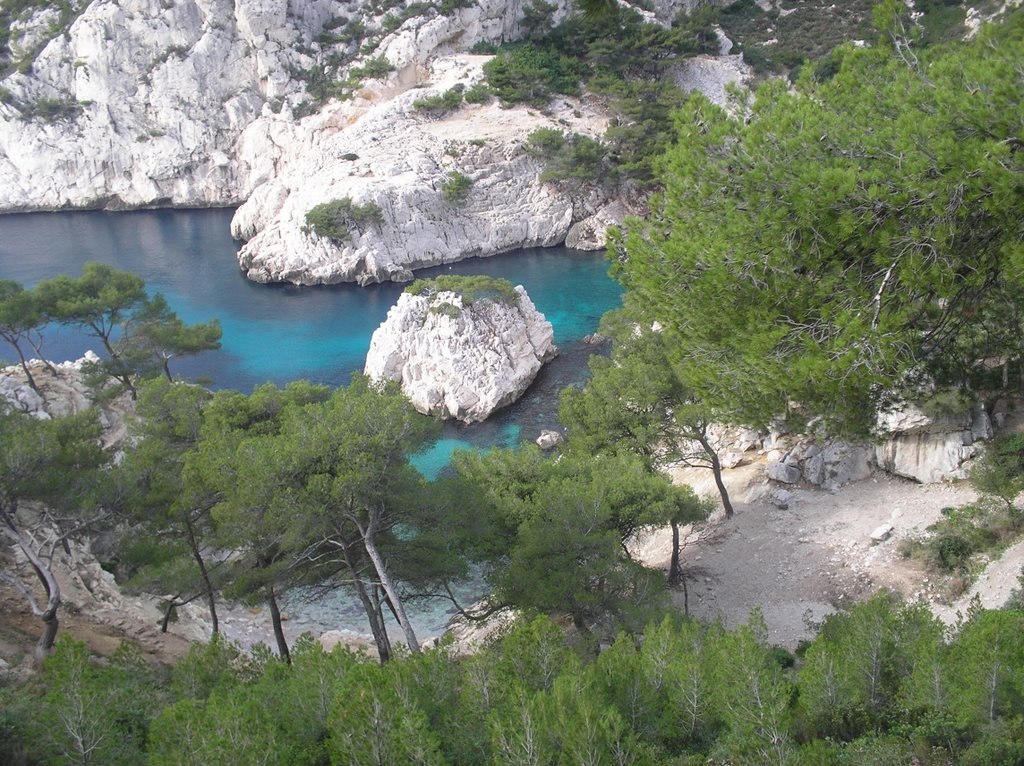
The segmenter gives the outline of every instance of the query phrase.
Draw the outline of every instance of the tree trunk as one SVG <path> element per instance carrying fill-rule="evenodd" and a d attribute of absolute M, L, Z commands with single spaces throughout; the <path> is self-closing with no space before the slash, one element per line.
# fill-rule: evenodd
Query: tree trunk
<path fill-rule="evenodd" d="M 170 619 L 172 612 L 175 608 L 177 606 L 176 599 L 170 599 L 167 603 L 162 620 L 160 631 L 162 633 L 167 633 Z"/>
<path fill-rule="evenodd" d="M 46 358 L 41 350 L 41 346 L 42 340 L 40 335 L 39 337 L 39 342 L 33 341 L 31 333 L 27 337 L 28 342 L 36 353 L 38 357 L 52 374 L 56 376 L 57 375 L 57 371 L 54 365 Z"/>
<path fill-rule="evenodd" d="M 378 652 L 379 658 L 382 664 L 388 661 L 391 656 L 391 646 L 380 611 L 379 604 L 375 605 L 358 570 L 347 545 L 343 543 L 341 547 L 347 565 L 351 573 L 357 595 L 365 611 Z"/>
<path fill-rule="evenodd" d="M 40 662 L 51 653 L 59 627 L 58 612 L 61 602 L 59 583 L 47 563 L 43 561 L 29 538 L 15 526 L 16 506 L 6 510 L 0 507 L 0 516 L 4 523 L 5 531 L 9 539 L 18 545 L 42 585 L 47 596 L 46 607 L 40 608 L 32 594 L 15 577 L 12 581 L 28 600 L 32 612 L 44 622 L 43 631 L 37 643 L 35 653 L 36 659 Z"/>
<path fill-rule="evenodd" d="M 41 616 L 44 625 L 43 632 L 38 641 L 36 646 L 35 653 L 36 659 L 41 662 L 52 653 L 59 626 L 58 614 L 57 614 L 60 603 L 58 598 L 57 603 L 53 604 L 52 608 L 48 608 Z"/>
<path fill-rule="evenodd" d="M 268 601 L 271 614 L 273 629 L 279 655 L 287 664 L 291 664 L 291 659 L 289 650 L 283 630 L 281 616 L 273 586 L 268 587 Z"/>
<path fill-rule="evenodd" d="M 707 438 L 705 429 L 697 432 L 697 439 L 708 458 L 710 462 L 715 482 L 720 494 L 727 519 L 734 516 L 734 510 L 722 477 L 722 471 L 720 462 L 717 453 L 713 448 Z"/>
<path fill-rule="evenodd" d="M 668 575 L 668 585 L 673 586 L 677 585 L 681 576 L 680 563 L 680 532 L 678 520 L 672 519 L 670 522 L 672 533 L 672 546 L 669 570 Z"/>
<path fill-rule="evenodd" d="M 408 619 L 403 605 L 385 564 L 375 544 L 372 533 L 369 529 L 363 533 L 363 544 L 394 610 L 411 652 L 420 652 L 420 646 L 412 626 Z"/>
<path fill-rule="evenodd" d="M 212 634 L 219 634 L 219 622 L 216 607 L 215 592 L 197 542 L 192 521 L 186 514 L 185 521 L 188 537 L 188 541 L 190 549 L 200 571 L 203 582 L 212 624 Z"/>
<path fill-rule="evenodd" d="M 23 353 L 19 343 L 13 341 L 9 338 L 7 338 L 8 342 L 14 347 L 18 355 L 22 369 L 26 376 L 27 382 L 31 389 L 37 393 L 40 393 L 38 386 L 27 365 L 27 361 Z"/>
<path fill-rule="evenodd" d="M 683 592 L 684 600 L 684 615 L 689 616 L 688 603 L 688 588 L 686 580 L 686 574 L 681 572 L 680 575 L 680 580 Z"/>

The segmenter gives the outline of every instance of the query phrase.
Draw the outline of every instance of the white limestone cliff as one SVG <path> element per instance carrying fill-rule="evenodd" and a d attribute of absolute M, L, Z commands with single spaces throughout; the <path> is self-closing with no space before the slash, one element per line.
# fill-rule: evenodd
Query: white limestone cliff
<path fill-rule="evenodd" d="M 497 104 L 466 106 L 439 120 L 412 107 L 422 97 L 479 81 L 484 57 L 465 54 L 476 42 L 516 40 L 527 0 L 484 0 L 442 13 L 436 7 L 407 1 L 398 7 L 337 0 L 71 0 L 71 14 L 29 9 L 17 18 L 10 47 L 16 69 L 0 80 L 0 211 L 93 208 L 241 205 L 231 232 L 247 242 L 238 256 L 242 270 L 256 282 L 289 281 L 301 284 L 406 280 L 416 268 L 525 247 L 555 245 L 568 237 L 576 247 L 603 248 L 605 227 L 633 211 L 602 194 L 577 196 L 539 179 L 541 165 L 523 150 L 527 134 L 541 126 L 600 137 L 608 119 L 596 105 L 557 97 L 543 115 L 528 108 L 501 109 Z M 305 214 L 316 205 L 345 197 L 380 206 L 384 222 L 339 242 L 305 233 Z M 314 115 L 298 118 L 310 82 L 331 60 L 349 62 L 326 74 L 336 85 L 371 58 L 384 58 L 393 70 L 381 79 L 366 79 L 345 102 L 330 100 Z M 454 171 L 473 180 L 466 201 L 452 205 L 441 198 L 442 183 Z M 343 20 L 363 24 L 362 38 L 341 43 L 330 32 Z M 663 0 L 652 18 L 663 24 L 689 0 Z M 572 6 L 569 0 L 557 0 L 554 21 L 562 20 Z M 711 85 L 695 76 L 694 87 L 721 87 L 717 73 Z"/>
<path fill-rule="evenodd" d="M 515 401 L 525 392 L 543 365 L 557 354 L 551 324 L 536 309 L 522 286 L 516 286 L 514 300 L 487 297 L 468 301 L 455 292 L 443 291 L 418 295 L 403 293 L 382 325 L 373 333 L 364 373 L 372 379 L 397 381 L 413 405 L 421 412 L 440 412 L 443 417 L 469 422 L 482 421 L 495 411 Z"/>
<path fill-rule="evenodd" d="M 243 139 L 243 156 L 266 154 L 270 145 L 282 147 L 276 169 L 237 212 L 232 224 L 233 236 L 248 240 L 238 255 L 243 272 L 256 282 L 289 281 L 303 284 L 408 280 L 413 269 L 526 247 L 555 245 L 564 241 L 571 225 L 592 210 L 565 191 L 539 180 L 543 165 L 524 151 L 526 137 L 536 128 L 558 126 L 555 119 L 524 108 L 503 109 L 496 103 L 464 107 L 456 113 L 437 120 L 414 108 L 415 101 L 461 83 L 467 87 L 482 78 L 481 65 L 488 57 L 461 55 L 441 59 L 424 73 L 432 87 L 412 90 L 387 98 L 392 81 L 366 87 L 355 102 L 334 105 L 298 126 L 277 126 L 277 134 L 267 121 L 253 127 Z M 380 208 L 384 223 L 355 232 L 343 243 L 306 232 L 305 214 L 318 204 L 347 198 L 360 205 L 373 204 Z M 606 118 L 577 104 L 574 109 L 562 109 L 574 131 L 595 135 L 604 130 Z M 472 180 L 467 198 L 458 204 L 445 201 L 442 193 L 445 177 L 457 172 Z"/>
<path fill-rule="evenodd" d="M 444 17 L 431 10 L 409 20 L 390 34 L 381 33 L 381 17 L 356 0 L 78 0 L 79 14 L 62 30 L 51 8 L 19 18 L 10 47 L 20 66 L 0 83 L 0 211 L 77 207 L 204 206 L 236 204 L 248 196 L 266 165 L 241 156 L 239 141 L 245 129 L 264 119 L 297 123 L 291 112 L 305 97 L 300 71 L 315 67 L 333 48 L 318 38 L 328 19 L 362 17 L 380 41 L 372 55 L 385 55 L 403 74 L 405 84 L 430 57 L 466 49 L 479 39 L 508 39 L 517 35 L 523 4 L 520 0 L 487 0 Z"/>
<path fill-rule="evenodd" d="M 881 413 L 878 418 L 878 428 L 887 438 L 875 447 L 875 459 L 879 467 L 889 472 L 925 483 L 967 478 L 968 473 L 966 463 L 975 455 L 977 442 L 991 439 L 993 435 L 992 425 L 983 405 L 979 404 L 971 411 L 937 417 L 930 416 L 915 405 L 907 403 L 897 410 Z"/>

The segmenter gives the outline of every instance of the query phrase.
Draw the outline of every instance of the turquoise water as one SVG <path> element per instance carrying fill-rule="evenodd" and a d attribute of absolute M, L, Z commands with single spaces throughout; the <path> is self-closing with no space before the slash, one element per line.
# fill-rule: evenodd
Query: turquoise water
<path fill-rule="evenodd" d="M 267 380 L 281 385 L 300 378 L 333 385 L 346 385 L 352 373 L 362 369 L 371 336 L 403 289 L 402 285 L 306 287 L 252 284 L 240 274 L 235 256 L 239 244 L 229 238 L 230 210 L 166 210 L 123 213 L 79 212 L 0 216 L 0 277 L 31 285 L 60 273 L 78 275 L 85 261 L 98 260 L 143 276 L 151 292 L 161 291 L 185 322 L 196 322 L 218 317 L 224 330 L 221 350 L 174 362 L 174 374 L 201 380 L 215 387 L 248 391 Z M 544 368 L 525 396 L 484 423 L 471 425 L 446 423 L 444 437 L 412 461 L 427 478 L 434 479 L 447 467 L 453 449 L 513 446 L 523 439 L 535 439 L 541 429 L 557 427 L 558 392 L 583 380 L 591 347 L 579 342 L 584 335 L 594 332 L 603 313 L 620 305 L 621 289 L 608 275 L 602 255 L 554 248 L 528 250 L 422 271 L 419 277 L 446 273 L 491 275 L 524 285 L 536 306 L 553 324 L 560 356 Z M 296 611 L 288 631 L 340 629 L 367 632 L 358 605 L 346 592 L 309 603 L 300 592 L 289 594 L 287 604 Z M 54 360 L 76 359 L 89 348 L 99 351 L 96 342 L 67 329 L 48 328 L 43 352 Z M 429 636 L 440 632 L 451 615 L 445 602 L 427 599 L 410 606 L 418 630 Z M 479 578 L 464 585 L 467 602 L 484 595 Z M 0 345 L 0 359 L 14 354 Z"/>
<path fill-rule="evenodd" d="M 223 328 L 222 350 L 173 362 L 174 374 L 203 381 L 214 387 L 248 391 L 267 380 L 281 385 L 300 378 L 335 386 L 346 384 L 352 373 L 362 369 L 371 336 L 405 286 L 391 283 L 362 288 L 354 285 L 311 287 L 253 284 L 241 275 L 235 257 L 239 244 L 229 237 L 230 209 L 141 211 L 120 213 L 72 212 L 0 216 L 0 277 L 30 285 L 59 273 L 78 274 L 86 261 L 98 260 L 143 276 L 151 292 L 161 291 L 184 321 L 195 322 L 219 318 Z M 491 275 L 524 285 L 537 308 L 552 322 L 561 356 L 547 366 L 524 400 L 499 414 L 492 422 L 471 427 L 446 426 L 445 440 L 416 462 L 431 477 L 442 469 L 453 446 L 511 444 L 521 438 L 535 438 L 541 428 L 554 426 L 558 389 L 582 379 L 590 349 L 579 345 L 580 338 L 596 329 L 601 315 L 621 302 L 621 287 L 607 276 L 607 265 L 600 253 L 582 253 L 558 247 L 525 250 L 485 259 L 474 259 L 417 273 L 425 277 L 443 273 Z M 75 359 L 98 343 L 61 327 L 47 329 L 44 353 L 55 360 Z M 0 347 L 0 359 L 14 354 Z"/>

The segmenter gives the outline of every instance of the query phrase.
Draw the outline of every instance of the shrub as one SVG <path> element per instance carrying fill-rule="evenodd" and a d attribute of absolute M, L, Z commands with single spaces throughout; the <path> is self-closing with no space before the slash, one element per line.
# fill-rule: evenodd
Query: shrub
<path fill-rule="evenodd" d="M 523 103 L 539 108 L 545 106 L 553 94 L 576 95 L 581 91 L 579 86 L 585 70 L 581 63 L 548 48 L 539 48 L 529 43 L 501 52 L 483 67 L 490 88 L 499 99 L 508 104 Z"/>
<path fill-rule="evenodd" d="M 43 98 L 30 105 L 25 111 L 26 116 L 32 119 L 38 119 L 48 122 L 72 118 L 82 110 L 82 104 L 76 101 Z"/>
<path fill-rule="evenodd" d="M 360 229 L 368 225 L 375 225 L 384 222 L 381 208 L 372 201 L 363 205 L 354 204 L 348 197 L 317 205 L 306 213 L 303 232 L 338 241 L 342 241 L 348 238 L 352 228 Z"/>
<path fill-rule="evenodd" d="M 462 203 L 467 199 L 473 183 L 472 179 L 458 171 L 454 171 L 445 178 L 441 185 L 442 195 L 442 199 L 447 203 L 451 205 L 457 205 Z"/>
<path fill-rule="evenodd" d="M 478 82 L 465 91 L 464 98 L 467 103 L 476 104 L 480 104 L 487 103 L 491 98 L 491 93 L 489 88 L 485 82 Z"/>
<path fill-rule="evenodd" d="M 931 546 L 935 556 L 935 562 L 940 569 L 947 571 L 956 571 L 965 569 L 972 552 L 971 544 L 963 536 L 952 534 L 947 534 L 936 539 Z"/>
<path fill-rule="evenodd" d="M 378 56 L 367 60 L 363 66 L 353 68 L 350 72 L 350 80 L 355 81 L 361 81 L 367 79 L 379 79 L 383 77 L 388 73 L 394 70 L 394 67 L 386 57 L 382 56 Z"/>
<path fill-rule="evenodd" d="M 567 136 L 557 129 L 549 128 L 539 128 L 529 135 L 527 141 L 527 152 L 545 161 L 545 169 L 540 178 L 542 182 L 552 182 L 576 186 L 586 183 L 599 183 L 605 178 L 607 149 L 601 142 L 578 134 Z"/>
<path fill-rule="evenodd" d="M 464 8 L 471 7 L 473 4 L 472 0 L 441 0 L 438 9 L 441 14 L 446 16 L 453 14 L 456 10 Z"/>
<path fill-rule="evenodd" d="M 470 305 L 479 300 L 493 300 L 510 305 L 518 303 L 518 296 L 512 283 L 507 280 L 480 275 L 467 276 L 457 275 L 445 275 L 432 279 L 416 280 L 404 290 L 409 294 L 430 296 L 442 292 L 452 292 L 460 296 L 465 305 Z"/>
<path fill-rule="evenodd" d="M 995 501 L 1004 508 L 1012 521 L 1021 514 L 1015 503 L 1017 497 L 1024 489 L 1024 434 L 1004 434 L 993 440 L 976 461 L 970 473 L 970 479 L 975 488 L 985 496 Z"/>
<path fill-rule="evenodd" d="M 445 301 L 434 305 L 430 306 L 429 311 L 430 313 L 439 314 L 453 318 L 458 318 L 461 314 L 461 309 L 451 303 Z"/>
<path fill-rule="evenodd" d="M 433 116 L 438 116 L 458 108 L 462 104 L 464 87 L 462 84 L 457 84 L 442 94 L 428 96 L 413 102 L 414 110 L 427 112 Z"/>

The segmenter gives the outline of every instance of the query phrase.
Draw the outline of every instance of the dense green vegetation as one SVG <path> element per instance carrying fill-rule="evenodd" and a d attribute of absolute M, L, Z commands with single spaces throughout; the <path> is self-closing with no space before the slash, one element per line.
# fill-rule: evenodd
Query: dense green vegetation
<path fill-rule="evenodd" d="M 555 128 L 538 128 L 528 136 L 526 149 L 529 153 L 544 160 L 545 169 L 540 178 L 544 182 L 553 182 L 580 189 L 582 184 L 602 182 L 615 171 L 606 160 L 608 148 L 600 142 L 585 136 L 574 134 L 570 136 Z"/>
<path fill-rule="evenodd" d="M 479 300 L 496 300 L 508 303 L 518 302 L 518 296 L 512 284 L 507 280 L 480 275 L 467 276 L 457 275 L 443 275 L 432 279 L 418 279 L 408 286 L 404 291 L 414 295 L 431 295 L 441 292 L 453 292 L 460 296 L 464 304 L 468 305 Z"/>
<path fill-rule="evenodd" d="M 117 461 L 100 447 L 94 412 L 47 421 L 0 411 L 0 525 L 45 591 L 45 603 L 23 592 L 41 623 L 42 672 L 20 688 L 0 688 L 0 760 L 14 764 L 587 764 L 1004 765 L 1024 763 L 1024 616 L 1019 599 L 1002 611 L 975 609 L 948 631 L 920 605 L 906 606 L 883 594 L 827 619 L 796 656 L 769 644 L 759 615 L 735 630 L 695 623 L 668 608 L 664 575 L 635 560 L 634 543 L 645 530 L 670 525 L 675 532 L 669 584 L 684 582 L 678 528 L 707 516 L 709 505 L 658 471 L 667 460 L 707 466 L 715 475 L 727 513 L 731 508 L 707 429 L 713 421 L 765 425 L 785 416 L 790 425 L 864 437 L 880 411 L 900 397 L 998 400 L 1015 395 L 1024 372 L 1021 341 L 1024 12 L 968 43 L 921 48 L 901 6 L 889 1 L 875 15 L 887 44 L 863 51 L 844 47 L 801 74 L 793 89 L 770 81 L 734 116 L 695 96 L 670 120 L 677 95 L 657 81 L 667 62 L 709 43 L 693 20 L 659 32 L 609 3 L 593 2 L 590 14 L 551 30 L 549 6 L 535 2 L 527 17 L 533 40 L 500 53 L 488 75 L 498 98 L 538 103 L 583 85 L 609 95 L 621 115 L 604 144 L 547 130 L 529 140 L 560 182 L 588 181 L 618 172 L 662 187 L 646 220 L 630 222 L 612 250 L 628 292 L 625 309 L 603 323 L 614 344 L 609 357 L 594 357 L 590 384 L 563 394 L 561 413 L 569 438 L 554 460 L 533 447 L 456 455 L 454 474 L 428 485 L 408 461 L 440 436 L 440 423 L 417 414 L 396 389 L 359 378 L 337 391 L 303 382 L 241 394 L 170 383 L 169 358 L 217 345 L 218 325 L 185 326 L 137 277 L 96 264 L 30 289 L 0 281 L 0 336 L 15 349 L 32 386 L 23 343 L 39 352 L 39 331 L 50 321 L 82 326 L 104 344 L 106 390 L 139 393 L 133 438 Z M 93 662 L 81 644 L 56 637 L 61 590 L 46 557 L 63 539 L 112 530 L 122 541 L 108 565 L 129 588 L 156 589 L 167 596 L 164 626 L 177 605 L 205 600 L 216 636 L 165 674 L 146 666 L 128 644 L 104 663 Z M 971 476 L 983 496 L 976 506 L 950 510 L 926 547 L 934 567 L 969 575 L 975 553 L 996 549 L 1020 529 L 1024 444 L 1017 434 L 989 444 Z M 351 590 L 373 635 L 376 658 L 284 639 L 278 600 L 298 587 Z M 449 645 L 424 650 L 404 610 L 410 598 L 441 592 L 470 620 L 513 608 L 521 618 L 472 656 L 458 657 Z M 269 606 L 277 656 L 263 648 L 248 657 L 218 638 L 217 603 L 225 597 Z M 318 206 L 306 215 L 311 233 L 339 240 L 382 219 L 380 208 L 345 199 Z M 465 301 L 517 299 L 510 283 L 485 277 L 443 277 L 407 287 L 415 296 L 454 291 Z M 452 586 L 481 573 L 491 596 L 473 608 L 457 602 Z M 925 3 L 929 41 L 952 24 L 951 4 Z M 405 646 L 394 646 L 384 628 L 385 609 L 398 618 Z M 365 31 L 341 22 L 331 27 L 340 42 L 355 43 Z M 454 202 L 470 189 L 452 174 Z M 725 14 L 757 15 L 745 4 Z"/>
<path fill-rule="evenodd" d="M 1024 647 L 1018 639 L 1024 626 L 1024 611 L 974 611 L 950 636 L 926 610 L 878 597 L 826 620 L 815 640 L 796 658 L 766 644 L 764 624 L 755 613 L 747 625 L 730 631 L 670 617 L 649 623 L 640 638 L 623 633 L 598 654 L 591 645 L 568 642 L 564 630 L 548 619 L 525 621 L 468 657 L 458 657 L 446 645 L 382 665 L 340 648 L 327 655 L 313 640 L 299 641 L 288 665 L 263 652 L 247 657 L 221 640 L 198 646 L 164 678 L 151 671 L 127 645 L 104 664 L 91 663 L 83 645 L 63 639 L 38 679 L 24 688 L 0 690 L 3 759 L 8 764 L 283 764 L 637 764 L 774 764 L 825 765 L 900 764 L 986 766 L 1019 763 L 1024 756 Z"/>
<path fill-rule="evenodd" d="M 879 15 L 896 43 L 887 48 L 840 50 L 834 75 L 823 80 L 807 72 L 792 91 L 774 81 L 763 84 L 740 120 L 695 96 L 680 115 L 680 138 L 661 162 L 666 191 L 653 201 L 650 219 L 631 222 L 621 243 L 619 267 L 636 320 L 663 325 L 682 381 L 719 419 L 758 425 L 786 416 L 798 426 L 815 417 L 827 432 L 866 435 L 875 425 L 875 413 L 900 397 L 920 398 L 934 387 L 984 393 L 988 405 L 1016 390 L 1009 384 L 1024 363 L 1021 343 L 1022 163 L 1020 150 L 1024 14 L 1019 13 L 967 43 L 913 52 L 899 33 L 904 23 L 892 6 Z"/>
<path fill-rule="evenodd" d="M 381 207 L 372 201 L 364 204 L 354 203 L 351 198 L 345 197 L 316 205 L 306 213 L 303 231 L 341 243 L 349 237 L 353 229 L 361 230 L 369 226 L 378 225 L 384 221 Z"/>
<path fill-rule="evenodd" d="M 650 161 L 666 147 L 672 135 L 671 110 L 683 102 L 683 93 L 664 76 L 670 66 L 688 56 L 717 50 L 717 41 L 711 29 L 713 12 L 705 7 L 678 17 L 670 29 L 644 22 L 637 12 L 615 8 L 606 15 L 578 13 L 554 28 L 550 22 L 555 7 L 541 1 L 532 4 L 524 24 L 530 38 L 524 42 L 502 46 L 483 68 L 491 91 L 504 103 L 524 103 L 544 109 L 556 94 L 577 96 L 585 89 L 606 100 L 616 116 L 602 146 L 592 140 L 574 136 L 566 141 L 573 152 L 584 155 L 585 168 L 573 171 L 568 154 L 553 152 L 548 178 L 570 182 L 614 180 L 619 176 L 609 172 L 596 172 L 606 157 L 622 176 L 642 185 L 649 185 L 655 176 Z"/>

